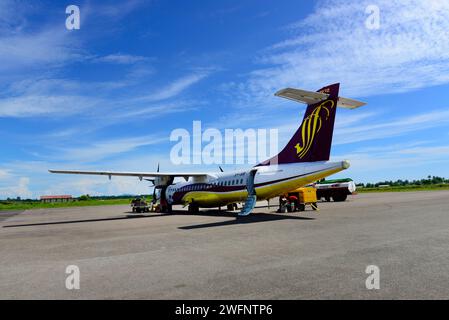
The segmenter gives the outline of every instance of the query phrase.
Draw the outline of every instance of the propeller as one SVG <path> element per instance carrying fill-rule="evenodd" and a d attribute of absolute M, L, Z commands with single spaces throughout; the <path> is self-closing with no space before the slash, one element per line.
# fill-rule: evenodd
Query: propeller
<path fill-rule="evenodd" d="M 220 165 L 219 167 L 220 171 L 223 172 L 224 172 L 224 171 Z"/>

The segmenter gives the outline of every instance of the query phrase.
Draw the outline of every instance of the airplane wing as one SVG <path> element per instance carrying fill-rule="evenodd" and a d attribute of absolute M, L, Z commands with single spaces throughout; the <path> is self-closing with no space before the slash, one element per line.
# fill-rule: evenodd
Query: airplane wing
<path fill-rule="evenodd" d="M 186 172 L 178 172 L 174 173 L 166 172 L 128 172 L 106 171 L 89 171 L 67 170 L 49 170 L 50 173 L 65 174 L 71 174 L 94 175 L 102 175 L 107 176 L 110 178 L 113 176 L 128 176 L 137 177 L 141 180 L 145 177 L 181 177 L 185 178 L 192 177 L 199 177 L 206 178 L 210 173 Z"/>
<path fill-rule="evenodd" d="M 317 103 L 321 101 L 326 100 L 329 95 L 324 93 L 308 91 L 299 89 L 289 88 L 285 88 L 275 93 L 275 96 L 277 96 L 292 100 L 298 102 L 308 104 L 312 104 Z M 340 107 L 350 109 L 354 109 L 362 106 L 366 104 L 366 103 L 352 99 L 342 97 L 338 97 L 337 107 Z"/>

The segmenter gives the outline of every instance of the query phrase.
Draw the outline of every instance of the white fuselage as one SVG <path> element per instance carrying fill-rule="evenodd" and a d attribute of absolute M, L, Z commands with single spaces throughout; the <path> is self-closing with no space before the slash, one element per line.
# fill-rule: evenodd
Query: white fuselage
<path fill-rule="evenodd" d="M 249 183 L 253 183 L 255 192 L 258 200 L 269 199 L 284 194 L 297 188 L 308 184 L 345 169 L 349 167 L 348 161 L 334 162 L 323 162 L 318 162 L 297 163 L 261 166 L 254 167 L 248 170 L 228 172 L 211 173 L 204 178 L 193 178 L 186 182 L 181 182 L 173 184 L 167 187 L 165 196 L 169 204 L 186 204 L 194 202 L 203 207 L 211 207 L 220 206 L 232 203 L 245 201 L 248 194 L 247 188 Z M 255 170 L 254 181 L 249 182 L 249 179 Z"/>

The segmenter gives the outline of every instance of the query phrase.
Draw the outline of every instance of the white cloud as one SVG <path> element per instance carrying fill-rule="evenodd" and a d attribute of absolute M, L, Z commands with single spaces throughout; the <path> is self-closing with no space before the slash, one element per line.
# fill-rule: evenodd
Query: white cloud
<path fill-rule="evenodd" d="M 163 141 L 167 141 L 168 137 L 161 137 L 153 135 L 148 135 L 134 138 L 126 138 L 103 141 L 94 142 L 86 146 L 65 148 L 59 149 L 54 157 L 57 160 L 66 160 L 78 162 L 92 162 L 116 155 L 132 151 L 140 147 L 157 144 Z"/>
<path fill-rule="evenodd" d="M 433 111 L 422 114 L 414 115 L 398 119 L 395 119 L 378 123 L 374 123 L 368 117 L 369 124 L 355 125 L 348 123 L 341 125 L 337 121 L 334 137 L 334 145 L 345 144 L 356 142 L 366 141 L 385 138 L 389 138 L 395 136 L 399 136 L 409 132 L 413 132 L 431 128 L 436 128 L 449 123 L 449 110 L 443 111 Z"/>
<path fill-rule="evenodd" d="M 13 0 L 2 0 L 0 3 L 0 34 L 7 33 L 13 34 L 14 33 L 20 32 L 21 28 L 22 30 L 26 24 L 24 17 L 24 14 L 34 5 L 27 4 L 23 2 L 16 6 L 17 2 Z"/>
<path fill-rule="evenodd" d="M 382 180 L 411 179 L 419 179 L 428 175 L 447 176 L 449 173 L 449 146 L 445 145 L 429 146 L 430 142 L 423 141 L 418 143 L 412 142 L 405 142 L 401 144 L 386 145 L 375 148 L 364 148 L 335 156 L 330 160 L 338 160 L 349 159 L 351 166 L 347 172 L 345 171 L 343 175 L 352 177 L 358 182 L 376 182 Z"/>
<path fill-rule="evenodd" d="M 143 106 L 138 108 L 134 107 L 130 108 L 124 108 L 117 112 L 107 116 L 112 120 L 117 120 L 122 121 L 127 118 L 132 118 L 137 117 L 140 119 L 148 119 L 155 118 L 174 113 L 183 112 L 196 109 L 194 105 L 198 105 L 200 104 L 188 101 L 175 101 L 170 103 L 154 104 L 147 106 Z"/>
<path fill-rule="evenodd" d="M 113 195 L 134 194 L 132 195 L 148 194 L 152 193 L 152 188 L 150 188 L 151 183 L 144 181 L 142 182 L 135 178 L 118 177 L 114 177 L 110 180 L 104 177 L 87 176 L 81 177 L 71 176 L 67 176 L 63 178 L 60 176 L 64 181 L 53 184 L 45 189 L 44 194 L 58 194 L 62 193 L 77 196 L 84 194 L 88 194 L 92 196 L 107 195 Z"/>
<path fill-rule="evenodd" d="M 97 4 L 93 7 L 89 8 L 89 15 L 93 14 L 106 16 L 115 19 L 120 19 L 126 16 L 135 10 L 149 3 L 142 0 L 127 0 L 119 3 L 115 2 L 112 4 Z"/>
<path fill-rule="evenodd" d="M 8 178 L 10 175 L 9 171 L 7 170 L 0 169 L 0 180 L 2 180 Z"/>
<path fill-rule="evenodd" d="M 0 36 L 0 59 L 2 62 L 0 65 L 0 70 L 4 72 L 11 72 L 25 69 L 28 71 L 50 66 L 57 66 L 63 63 L 77 61 L 83 57 L 80 51 L 75 40 L 68 37 L 68 33 L 61 28 L 55 28 L 31 33 L 21 32 L 17 34 L 11 34 Z"/>
<path fill-rule="evenodd" d="M 93 61 L 96 62 L 116 63 L 119 64 L 135 64 L 135 63 L 148 61 L 151 59 L 150 58 L 142 56 L 117 53 L 118 54 L 112 54 L 100 57 L 94 58 Z"/>
<path fill-rule="evenodd" d="M 96 99 L 80 96 L 36 95 L 25 95 L 23 96 L 1 99 L 0 100 L 0 117 L 31 117 L 52 114 L 57 114 L 62 117 L 74 114 L 93 107 L 98 102 Z"/>
<path fill-rule="evenodd" d="M 415 0 L 381 0 L 374 2 L 380 8 L 381 26 L 379 30 L 370 30 L 365 27 L 365 21 L 368 17 L 364 8 L 373 1 L 333 0 L 335 1 L 321 1 L 316 5 L 315 12 L 292 26 L 289 30 L 297 35 L 277 44 L 262 53 L 258 61 L 267 66 L 253 72 L 242 93 L 244 100 L 250 92 L 249 98 L 259 97 L 264 99 L 280 88 L 289 86 L 313 89 L 335 82 L 341 82 L 344 95 L 357 96 L 364 96 L 411 90 L 417 88 L 449 83 L 449 2 L 438 0 L 421 1 Z"/>
<path fill-rule="evenodd" d="M 2 198 L 6 198 L 8 197 L 13 198 L 17 197 L 26 198 L 31 198 L 33 193 L 29 190 L 29 186 L 30 180 L 28 177 L 21 177 L 17 180 L 11 180 L 10 184 L 6 187 L 0 187 L 0 197 Z"/>
<path fill-rule="evenodd" d="M 396 150 L 395 153 L 405 155 L 420 155 L 425 154 L 428 158 L 429 156 L 433 157 L 435 156 L 442 157 L 440 156 L 445 156 L 446 160 L 448 155 L 449 157 L 449 146 L 438 146 L 424 147 L 420 147 L 408 148 L 400 150 Z"/>
<path fill-rule="evenodd" d="M 87 164 L 81 161 L 76 160 L 63 162 L 63 168 L 60 161 L 16 161 L 9 163 L 4 163 L 1 170 L 8 171 L 9 177 L 3 180 L 0 179 L 0 199 L 11 197 L 17 197 L 16 191 L 21 191 L 18 187 L 18 177 L 24 176 L 29 177 L 34 183 L 28 185 L 33 198 L 37 198 L 41 195 L 50 194 L 70 194 L 76 196 L 83 194 L 100 195 L 141 194 L 147 194 L 152 192 L 152 187 L 150 182 L 146 181 L 140 181 L 135 177 L 112 177 L 111 181 L 107 177 L 92 176 L 53 174 L 49 173 L 47 169 L 68 169 L 91 170 L 132 171 L 155 171 L 157 167 L 158 162 L 161 162 L 161 171 L 175 171 L 180 169 L 168 161 L 162 162 L 168 159 L 168 154 L 158 154 L 154 153 L 142 154 L 137 154 L 130 152 L 124 157 L 110 159 L 101 163 L 93 164 Z M 21 192 L 22 195 L 29 195 L 25 192 Z"/>
<path fill-rule="evenodd" d="M 178 79 L 173 82 L 167 86 L 160 89 L 155 91 L 155 93 L 138 98 L 138 100 L 153 101 L 158 101 L 168 99 L 176 96 L 204 78 L 209 74 L 206 72 L 197 72 Z"/>

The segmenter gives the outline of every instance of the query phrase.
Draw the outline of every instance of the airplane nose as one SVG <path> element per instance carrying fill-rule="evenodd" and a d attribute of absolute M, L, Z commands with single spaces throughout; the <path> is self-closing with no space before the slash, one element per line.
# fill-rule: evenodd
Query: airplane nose
<path fill-rule="evenodd" d="M 343 169 L 348 169 L 350 166 L 350 164 L 348 160 L 345 160 L 341 162 L 341 164 Z"/>

